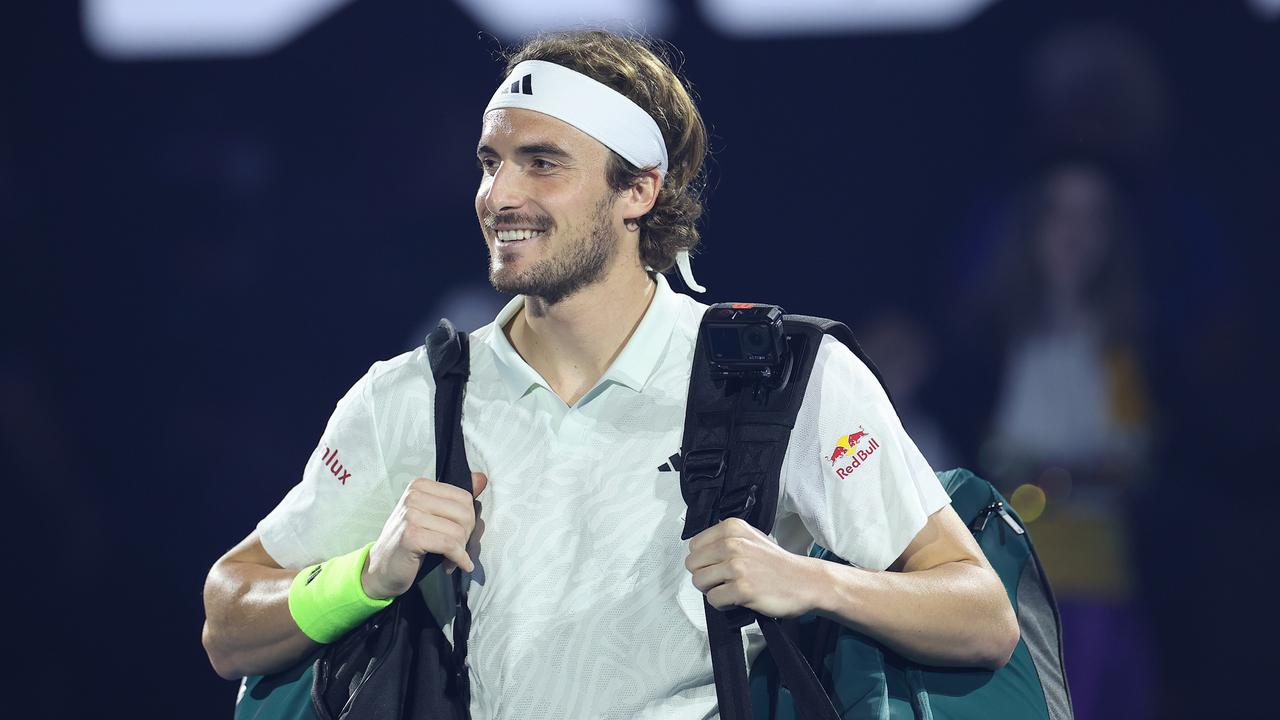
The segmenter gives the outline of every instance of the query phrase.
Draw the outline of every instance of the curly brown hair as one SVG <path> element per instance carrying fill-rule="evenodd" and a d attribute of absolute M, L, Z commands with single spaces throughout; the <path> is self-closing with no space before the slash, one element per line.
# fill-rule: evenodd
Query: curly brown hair
<path fill-rule="evenodd" d="M 672 267 L 679 250 L 693 251 L 701 239 L 696 224 L 703 211 L 702 193 L 705 187 L 704 159 L 707 152 L 707 132 L 688 85 L 678 76 L 678 50 L 640 35 L 624 35 L 602 30 L 558 32 L 535 37 L 513 51 L 503 53 L 506 64 L 504 78 L 520 61 L 541 60 L 572 69 L 618 91 L 647 112 L 657 123 L 667 147 L 669 167 L 652 210 L 638 219 L 640 227 L 640 252 L 642 263 L 664 273 Z M 611 151 L 605 181 L 619 193 L 632 185 L 641 174 L 654 168 L 639 168 Z"/>

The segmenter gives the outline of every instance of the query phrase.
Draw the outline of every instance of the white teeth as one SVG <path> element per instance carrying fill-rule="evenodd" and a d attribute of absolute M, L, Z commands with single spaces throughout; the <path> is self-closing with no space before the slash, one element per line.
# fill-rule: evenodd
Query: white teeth
<path fill-rule="evenodd" d="M 524 229 L 518 230 L 500 230 L 496 231 L 497 240 L 504 242 L 508 242 L 520 240 L 525 240 L 542 235 L 543 231 L 539 231 Z"/>

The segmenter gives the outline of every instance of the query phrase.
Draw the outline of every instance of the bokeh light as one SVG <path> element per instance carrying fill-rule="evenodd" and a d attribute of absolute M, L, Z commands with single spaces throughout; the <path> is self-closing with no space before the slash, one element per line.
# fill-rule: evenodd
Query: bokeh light
<path fill-rule="evenodd" d="M 1045 491 L 1037 485 L 1031 484 L 1023 484 L 1014 490 L 1010 498 L 1010 502 L 1015 510 L 1026 523 L 1033 523 L 1042 515 L 1046 507 L 1047 500 Z"/>

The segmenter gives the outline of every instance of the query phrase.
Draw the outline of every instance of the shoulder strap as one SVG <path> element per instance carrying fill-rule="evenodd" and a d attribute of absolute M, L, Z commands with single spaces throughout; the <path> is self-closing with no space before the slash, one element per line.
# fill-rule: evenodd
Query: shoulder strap
<path fill-rule="evenodd" d="M 818 330 L 824 335 L 829 335 L 838 340 L 851 350 L 871 371 L 892 403 L 892 396 L 877 366 L 861 347 L 851 329 L 840 321 L 814 316 L 786 314 L 784 318 L 784 323 L 790 333 L 791 328 L 808 327 Z M 816 354 L 816 345 L 814 350 Z"/>
<path fill-rule="evenodd" d="M 469 376 L 469 343 L 467 334 L 458 330 L 446 319 L 441 319 L 438 325 L 426 338 L 426 348 L 436 386 L 435 403 L 436 479 L 470 491 L 472 487 L 470 472 L 465 462 L 465 452 L 461 430 L 461 411 L 466 382 Z"/>
<path fill-rule="evenodd" d="M 688 539 L 728 517 L 741 517 L 763 532 L 771 533 L 779 495 L 779 479 L 785 454 L 823 336 L 831 335 L 849 347 L 871 370 L 883 387 L 881 376 L 848 327 L 837 321 L 809 316 L 783 315 L 784 334 L 791 359 L 787 376 L 777 389 L 763 392 L 732 380 L 713 380 L 705 333 L 700 330 L 693 358 L 682 448 L 681 488 L 689 509 L 681 538 Z M 804 717 L 834 720 L 839 716 L 802 652 L 776 619 L 765 617 L 743 608 L 720 612 L 704 601 L 721 717 L 725 720 L 745 720 L 751 716 L 741 629 L 753 621 L 759 624 L 780 671 Z M 702 319 L 706 324 L 712 309 Z"/>
<path fill-rule="evenodd" d="M 425 346 L 435 384 L 434 417 L 434 435 L 436 459 L 435 479 L 471 492 L 473 488 L 461 428 L 461 415 L 466 383 L 469 376 L 469 345 L 467 333 L 458 331 L 447 319 L 441 319 L 435 329 L 426 337 Z M 423 559 L 416 581 L 420 581 L 443 560 L 441 556 L 433 554 Z"/>
<path fill-rule="evenodd" d="M 426 338 L 425 345 L 436 387 L 434 404 L 436 467 L 436 480 L 450 484 L 472 493 L 473 489 L 469 464 L 467 460 L 461 422 L 466 383 L 469 377 L 469 341 L 466 333 L 458 330 L 446 319 L 441 319 L 436 327 Z M 467 645 L 471 620 L 464 575 L 461 571 L 452 573 L 455 601 L 453 629 L 453 691 L 458 693 L 464 708 L 469 701 L 469 678 L 466 665 Z M 418 582 L 443 561 L 441 556 L 433 554 L 423 561 L 417 576 Z"/>
<path fill-rule="evenodd" d="M 780 388 L 760 393 L 743 383 L 713 380 L 705 333 L 700 331 L 695 348 L 683 431 L 681 477 L 682 493 L 689 507 L 681 538 L 688 539 L 728 517 L 741 517 L 765 533 L 771 532 L 778 499 L 778 482 L 784 457 L 823 336 L 830 335 L 843 343 L 870 369 L 883 387 L 880 373 L 847 326 L 834 320 L 800 315 L 782 315 L 790 361 L 788 375 Z"/>

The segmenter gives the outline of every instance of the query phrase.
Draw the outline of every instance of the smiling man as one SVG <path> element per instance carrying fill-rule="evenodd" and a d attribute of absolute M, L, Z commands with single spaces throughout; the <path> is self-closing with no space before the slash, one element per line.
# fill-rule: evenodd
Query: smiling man
<path fill-rule="evenodd" d="M 691 361 L 704 305 L 671 289 L 662 273 L 677 267 L 694 290 L 687 254 L 696 246 L 706 130 L 686 87 L 648 42 L 605 32 L 579 32 L 537 38 L 515 52 L 482 120 L 476 212 L 490 255 L 489 277 L 496 288 L 516 295 L 491 324 L 471 334 L 471 374 L 463 409 L 463 430 L 479 503 L 457 489 L 422 476 L 433 467 L 433 385 L 423 347 L 373 366 L 339 403 L 300 481 L 250 535 L 213 566 L 206 587 L 205 647 L 217 672 L 227 678 L 283 670 L 411 588 L 422 555 L 439 552 L 447 561 L 419 586 L 451 637 L 448 572 L 463 571 L 469 584 L 471 715 L 476 718 L 707 718 L 717 713 L 703 604 L 744 606 L 779 618 L 817 611 L 880 640 L 907 657 L 938 664 L 996 667 L 1006 661 L 1019 635 L 1005 592 L 866 366 L 830 337 L 822 344 L 786 456 L 774 535 L 728 519 L 685 543 L 678 463 Z M 853 563 L 843 567 L 804 556 L 815 540 Z M 754 660 L 764 645 L 754 626 L 745 632 L 747 658 Z M 339 484 L 329 467 L 339 456 L 348 479 Z M 838 446 L 859 460 L 836 463 Z"/>

